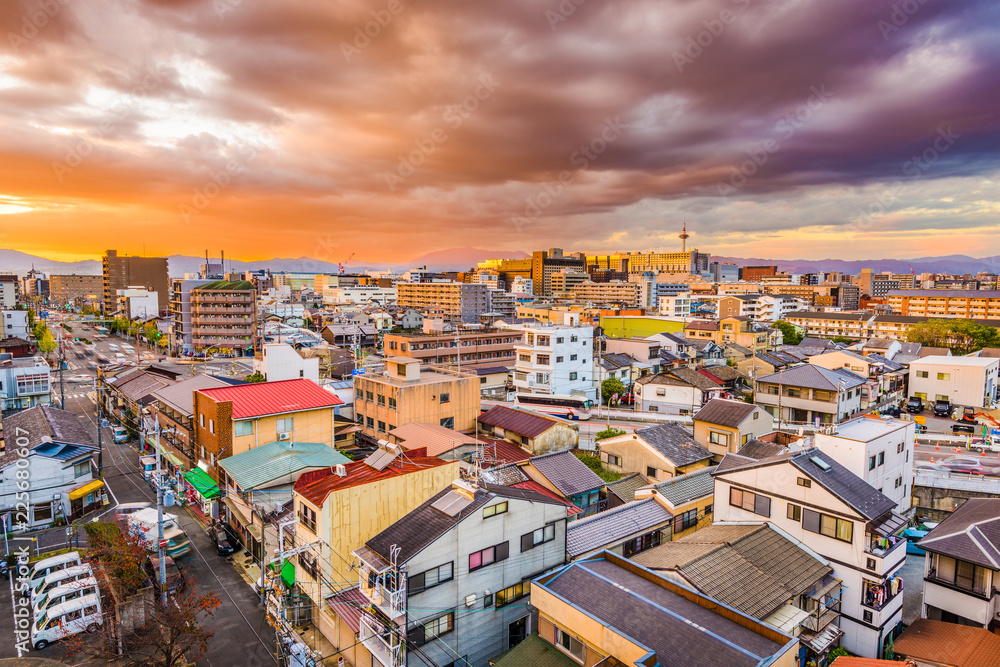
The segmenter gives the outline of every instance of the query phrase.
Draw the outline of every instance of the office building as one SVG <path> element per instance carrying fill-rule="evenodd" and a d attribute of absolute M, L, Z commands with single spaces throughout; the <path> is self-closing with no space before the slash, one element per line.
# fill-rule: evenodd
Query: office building
<path fill-rule="evenodd" d="M 434 309 L 441 310 L 447 320 L 454 322 L 477 323 L 480 314 L 489 312 L 489 288 L 484 284 L 452 282 L 440 283 L 401 283 L 396 286 L 398 308 L 411 308 L 423 311 Z"/>
<path fill-rule="evenodd" d="M 102 300 L 103 290 L 103 280 L 101 275 L 79 275 L 75 274 L 65 275 L 51 274 L 49 278 L 49 299 L 55 305 L 64 305 L 76 302 L 95 304 Z"/>
<path fill-rule="evenodd" d="M 118 290 L 134 287 L 141 287 L 157 293 L 159 311 L 165 312 L 169 307 L 169 298 L 168 259 L 163 257 L 119 256 L 116 250 L 108 250 L 102 259 L 102 286 L 104 313 L 113 313 L 117 308 Z"/>

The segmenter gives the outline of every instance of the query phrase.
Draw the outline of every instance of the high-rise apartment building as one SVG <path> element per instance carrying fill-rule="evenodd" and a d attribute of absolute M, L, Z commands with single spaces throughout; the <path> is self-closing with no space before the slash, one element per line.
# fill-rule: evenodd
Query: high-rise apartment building
<path fill-rule="evenodd" d="M 396 284 L 397 304 L 400 308 L 412 308 L 417 310 L 440 309 L 448 320 L 470 323 L 477 323 L 479 315 L 490 311 L 489 287 L 485 284 L 449 282 L 445 283 L 401 283 Z"/>
<path fill-rule="evenodd" d="M 546 251 L 537 251 L 533 253 L 532 262 L 532 271 L 533 287 L 535 295 L 548 295 L 552 293 L 551 278 L 553 274 L 564 270 L 580 272 L 586 272 L 586 259 L 578 253 L 565 254 L 561 248 L 552 248 Z"/>
<path fill-rule="evenodd" d="M 58 305 L 64 305 L 79 300 L 83 302 L 100 302 L 103 297 L 103 277 L 98 275 L 62 275 L 50 274 L 49 279 L 49 297 L 51 302 Z"/>
<path fill-rule="evenodd" d="M 988 290 L 891 290 L 885 295 L 894 315 L 942 318 L 994 319 L 1000 319 L 1000 291 Z"/>
<path fill-rule="evenodd" d="M 141 287 L 158 293 L 158 304 L 160 311 L 167 311 L 169 304 L 168 259 L 163 257 L 119 256 L 116 250 L 108 250 L 102 260 L 102 293 L 105 314 L 114 312 L 117 306 L 118 290 L 134 287 Z"/>
<path fill-rule="evenodd" d="M 221 348 L 243 354 L 252 353 L 256 328 L 256 289 L 250 281 L 213 281 L 193 288 L 190 293 L 191 313 L 191 338 L 193 347 L 199 350 Z"/>
<path fill-rule="evenodd" d="M 745 266 L 740 268 L 740 280 L 750 282 L 758 282 L 767 277 L 772 277 L 777 275 L 777 265 L 768 265 L 766 266 Z"/>

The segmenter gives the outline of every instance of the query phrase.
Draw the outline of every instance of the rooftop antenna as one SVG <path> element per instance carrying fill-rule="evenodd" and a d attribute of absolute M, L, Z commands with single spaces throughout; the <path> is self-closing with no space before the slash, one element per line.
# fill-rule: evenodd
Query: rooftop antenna
<path fill-rule="evenodd" d="M 682 253 L 686 251 L 686 240 L 691 237 L 686 231 L 686 223 L 684 223 L 682 230 L 682 234 L 679 235 L 679 237 L 682 241 Z"/>

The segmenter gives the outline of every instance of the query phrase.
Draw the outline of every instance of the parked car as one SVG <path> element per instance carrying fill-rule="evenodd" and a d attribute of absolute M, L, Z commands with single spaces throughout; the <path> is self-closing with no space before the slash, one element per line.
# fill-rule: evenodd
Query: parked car
<path fill-rule="evenodd" d="M 949 400 L 939 400 L 935 402 L 933 410 L 936 417 L 950 417 L 952 412 L 952 407 Z"/>
<path fill-rule="evenodd" d="M 906 404 L 906 408 L 907 412 L 912 413 L 918 413 L 922 412 L 924 408 L 922 399 L 918 397 L 912 397 L 907 400 Z"/>
<path fill-rule="evenodd" d="M 970 474 L 985 474 L 984 468 L 978 458 L 965 456 L 953 456 L 942 460 L 939 464 L 952 472 L 958 472 Z"/>
<path fill-rule="evenodd" d="M 235 550 L 226 532 L 223 528 L 216 526 L 210 526 L 207 531 L 208 538 L 215 544 L 218 555 L 231 555 Z"/>
<path fill-rule="evenodd" d="M 176 593 L 182 590 L 186 584 L 186 579 L 181 569 L 170 556 L 165 556 L 166 578 L 166 587 L 168 593 Z M 146 572 L 154 586 L 158 586 L 160 579 L 160 559 L 155 556 L 148 556 L 144 564 Z"/>
<path fill-rule="evenodd" d="M 895 404 L 883 407 L 879 410 L 880 414 L 884 416 L 899 417 L 902 412 L 901 408 Z"/>
<path fill-rule="evenodd" d="M 121 426 L 115 426 L 113 429 L 113 438 L 114 442 L 119 444 L 124 443 L 128 441 L 128 432 L 126 428 Z"/>

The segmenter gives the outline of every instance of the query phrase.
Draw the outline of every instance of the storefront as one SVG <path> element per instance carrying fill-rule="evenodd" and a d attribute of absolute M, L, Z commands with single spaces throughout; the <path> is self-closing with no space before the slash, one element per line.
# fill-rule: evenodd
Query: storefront
<path fill-rule="evenodd" d="M 253 524 L 252 515 L 248 515 L 246 507 L 241 507 L 233 498 L 227 497 L 222 500 L 226 514 L 224 521 L 236 535 L 244 549 L 250 553 L 255 561 L 261 561 L 263 555 L 263 534 L 260 526 Z"/>
<path fill-rule="evenodd" d="M 69 492 L 68 496 L 70 503 L 70 521 L 75 520 L 87 513 L 100 507 L 105 502 L 105 495 L 102 489 L 106 486 L 103 481 L 99 480 L 93 480 Z"/>
<path fill-rule="evenodd" d="M 218 501 L 222 492 L 209 475 L 199 468 L 182 474 L 185 481 L 185 495 L 187 502 L 197 504 L 206 517 L 213 519 L 218 518 Z"/>

